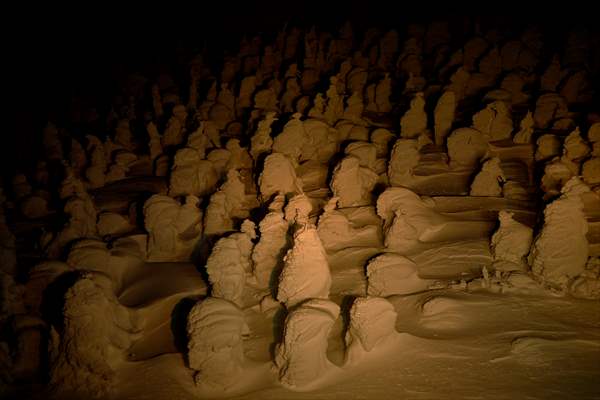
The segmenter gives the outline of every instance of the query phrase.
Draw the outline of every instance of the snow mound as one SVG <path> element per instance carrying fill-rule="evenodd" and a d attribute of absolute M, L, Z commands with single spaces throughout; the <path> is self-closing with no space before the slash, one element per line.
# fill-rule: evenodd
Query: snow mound
<path fill-rule="evenodd" d="M 314 298 L 328 299 L 331 285 L 331 276 L 326 253 L 315 227 L 310 224 L 301 228 L 294 236 L 294 246 L 287 253 L 284 259 L 284 266 L 280 276 L 277 297 L 278 301 L 285 303 L 287 307 L 293 306 L 307 299 Z"/>
<path fill-rule="evenodd" d="M 116 377 L 116 366 L 125 359 L 125 353 L 131 344 L 131 332 L 133 328 L 129 310 L 119 304 L 114 294 L 111 281 L 103 275 L 90 273 L 85 275 L 67 291 L 63 310 L 64 318 L 62 326 L 55 326 L 51 328 L 50 349 L 50 386 L 54 392 L 62 394 L 74 394 L 94 398 L 106 396 L 114 386 Z"/>
<path fill-rule="evenodd" d="M 282 342 L 277 345 L 275 353 L 275 365 L 279 373 L 279 377 L 282 384 L 291 388 L 299 388 L 312 382 L 325 374 L 333 365 L 326 357 L 328 337 L 333 325 L 339 314 L 339 306 L 329 300 L 317 299 L 310 299 L 291 312 L 286 319 Z"/>
<path fill-rule="evenodd" d="M 371 260 L 367 266 L 368 290 L 368 294 L 372 296 L 383 296 L 411 294 L 425 290 L 429 288 L 433 281 L 419 278 L 417 265 L 409 259 L 401 255 L 389 253 L 380 255 Z"/>
<path fill-rule="evenodd" d="M 196 385 L 225 389 L 234 385 L 238 380 L 242 372 L 242 365 L 244 358 L 242 336 L 248 331 L 243 312 L 232 302 L 217 298 L 208 298 L 201 301 L 194 306 L 188 315 L 187 330 L 189 340 L 188 345 L 188 353 L 189 367 L 197 372 L 195 376 Z"/>
<path fill-rule="evenodd" d="M 352 360 L 352 353 L 357 351 L 353 349 L 358 346 L 368 352 L 385 339 L 397 332 L 395 329 L 397 314 L 392 304 L 384 298 L 378 297 L 358 297 L 353 303 L 350 313 L 350 324 L 346 336 L 346 342 L 348 350 L 348 358 Z"/>

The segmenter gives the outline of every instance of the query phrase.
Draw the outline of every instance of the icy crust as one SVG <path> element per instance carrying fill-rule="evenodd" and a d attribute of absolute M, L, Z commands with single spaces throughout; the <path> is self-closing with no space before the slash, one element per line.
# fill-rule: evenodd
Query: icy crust
<path fill-rule="evenodd" d="M 82 276 L 66 293 L 63 311 L 64 318 L 61 326 L 52 326 L 50 334 L 50 388 L 58 395 L 73 395 L 100 398 L 106 396 L 114 387 L 117 367 L 125 358 L 125 351 L 131 346 L 133 325 L 129 311 L 118 303 L 114 295 L 111 280 L 100 274 L 89 273 Z"/>
<path fill-rule="evenodd" d="M 326 253 L 315 226 L 308 224 L 299 229 L 295 234 L 293 248 L 288 251 L 284 259 L 284 266 L 279 279 L 277 299 L 289 308 L 307 299 L 314 298 L 328 299 L 331 283 L 331 276 Z"/>
<path fill-rule="evenodd" d="M 322 299 L 310 299 L 291 311 L 286 318 L 282 342 L 278 344 L 275 350 L 275 367 L 279 372 L 280 382 L 286 387 L 300 389 L 322 376 L 334 366 L 327 358 L 328 337 L 333 325 L 339 314 L 340 310 L 338 305 L 328 300 Z"/>
<path fill-rule="evenodd" d="M 397 317 L 397 313 L 392 304 L 384 298 L 378 297 L 358 297 L 354 301 L 350 310 L 350 323 L 345 336 L 345 340 L 347 348 L 346 355 L 346 363 L 352 363 L 364 351 L 369 352 L 373 350 L 377 345 L 389 337 L 397 334 L 395 328 Z"/>
<path fill-rule="evenodd" d="M 243 337 L 249 330 L 244 318 L 244 313 L 233 303 L 224 299 L 215 298 L 211 297 L 200 301 L 191 310 L 188 316 L 187 328 L 188 342 L 188 359 L 189 367 L 196 372 L 195 377 L 196 386 L 225 390 L 237 383 L 243 370 L 242 365 L 244 360 Z"/>
<path fill-rule="evenodd" d="M 544 211 L 544 225 L 540 233 L 535 240 L 528 260 L 534 274 L 546 284 L 556 288 L 566 288 L 569 281 L 582 273 L 588 260 L 589 248 L 586 236 L 588 229 L 587 221 L 583 209 L 584 205 L 581 199 L 581 194 L 589 191 L 588 187 L 580 181 L 578 177 L 573 177 L 563 187 L 561 197 L 549 204 Z"/>

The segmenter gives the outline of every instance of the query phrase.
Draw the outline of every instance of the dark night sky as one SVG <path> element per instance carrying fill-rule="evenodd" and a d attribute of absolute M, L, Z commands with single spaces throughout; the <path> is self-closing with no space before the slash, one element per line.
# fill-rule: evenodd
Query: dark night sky
<path fill-rule="evenodd" d="M 449 15 L 456 19 L 467 10 L 472 14 L 482 14 L 489 18 L 508 22 L 536 18 L 542 23 L 566 26 L 575 20 L 573 15 L 556 12 L 545 14 L 526 9 L 518 13 L 505 13 L 504 17 L 494 15 L 488 4 L 475 9 L 430 3 L 413 2 L 412 8 L 400 6 L 403 2 L 330 2 L 272 1 L 218 2 L 207 8 L 200 8 L 206 1 L 200 1 L 193 7 L 166 3 L 153 7 L 149 1 L 143 7 L 124 9 L 120 6 L 101 3 L 58 10 L 37 8 L 30 10 L 15 11 L 9 16 L 10 24 L 2 28 L 7 47 L 4 93 L 9 102 L 9 125 L 4 129 L 3 164 L 5 173 L 11 169 L 6 167 L 13 159 L 26 160 L 34 136 L 41 137 L 41 129 L 49 115 L 65 113 L 73 95 L 89 99 L 93 102 L 109 101 L 120 81 L 127 73 L 135 70 L 153 73 L 182 54 L 192 54 L 207 38 L 217 51 L 237 43 L 244 32 L 276 32 L 287 19 L 293 23 L 326 25 L 335 28 L 348 18 L 357 25 L 370 26 L 376 24 L 383 27 L 402 26 L 405 21 L 425 21 L 434 16 L 441 17 Z"/>

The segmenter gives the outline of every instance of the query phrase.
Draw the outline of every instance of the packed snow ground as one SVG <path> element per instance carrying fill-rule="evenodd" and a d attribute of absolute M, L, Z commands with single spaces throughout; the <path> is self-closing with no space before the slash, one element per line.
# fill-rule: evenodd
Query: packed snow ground
<path fill-rule="evenodd" d="M 163 354 L 143 361 L 125 363 L 119 370 L 115 399 L 191 399 L 223 397 L 241 399 L 376 399 L 391 398 L 414 399 L 550 399 L 594 399 L 600 394 L 600 302 L 552 296 L 546 292 L 523 294 L 497 294 L 485 289 L 467 291 L 443 289 L 407 296 L 394 296 L 389 298 L 398 313 L 397 330 L 400 334 L 362 356 L 360 362 L 344 365 L 344 317 L 338 318 L 329 338 L 328 358 L 337 366 L 312 385 L 309 393 L 291 391 L 278 385 L 275 372 L 271 372 L 270 354 L 280 325 L 272 321 L 283 321 L 282 310 L 268 314 L 262 314 L 251 308 L 244 311 L 252 334 L 243 343 L 248 361 L 246 378 L 230 393 L 199 393 L 182 353 Z"/>

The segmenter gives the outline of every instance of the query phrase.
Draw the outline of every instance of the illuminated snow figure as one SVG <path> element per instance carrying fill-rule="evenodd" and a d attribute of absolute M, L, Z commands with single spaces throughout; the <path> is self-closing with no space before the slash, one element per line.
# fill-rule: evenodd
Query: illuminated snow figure
<path fill-rule="evenodd" d="M 375 169 L 378 148 L 375 144 L 365 141 L 354 141 L 346 146 L 344 153 L 347 155 L 357 157 L 360 161 L 360 166 L 368 168 Z"/>
<path fill-rule="evenodd" d="M 302 154 L 302 148 L 307 140 L 307 136 L 304 127 L 304 123 L 299 119 L 303 116 L 296 112 L 289 121 L 285 125 L 282 132 L 274 138 L 272 149 L 274 153 L 282 153 L 290 157 L 291 160 L 298 162 Z"/>
<path fill-rule="evenodd" d="M 339 197 L 339 205 L 341 208 L 348 207 L 363 206 L 371 204 L 372 200 L 372 192 L 379 178 L 376 172 L 370 168 L 361 166 L 361 160 L 354 156 L 346 156 L 335 168 L 330 185 L 335 197 Z"/>
<path fill-rule="evenodd" d="M 500 163 L 500 158 L 494 157 L 484 162 L 480 172 L 476 176 L 471 186 L 470 195 L 473 196 L 502 197 L 502 188 L 500 184 L 506 180 L 504 173 L 501 168 Z"/>
<path fill-rule="evenodd" d="M 291 311 L 286 318 L 282 342 L 278 344 L 275 350 L 275 366 L 279 372 L 279 379 L 283 385 L 293 388 L 300 388 L 311 383 L 324 375 L 333 365 L 327 358 L 328 337 L 333 325 L 339 314 L 340 309 L 338 305 L 328 300 L 322 299 L 310 299 Z"/>
<path fill-rule="evenodd" d="M 369 261 L 367 268 L 367 293 L 371 296 L 380 296 L 384 297 L 394 295 L 402 295 L 420 292 L 428 289 L 433 284 L 433 280 L 423 279 L 418 276 L 418 267 L 413 261 L 399 254 L 386 253 L 378 256 Z"/>
<path fill-rule="evenodd" d="M 596 186 L 600 184 L 600 157 L 594 157 L 589 159 L 583 164 L 582 169 L 582 177 L 587 184 L 591 186 Z"/>
<path fill-rule="evenodd" d="M 473 116 L 473 127 L 479 131 L 491 141 L 502 140 L 511 138 L 511 134 L 513 130 L 512 116 L 504 101 L 495 101 L 495 102 L 488 104 L 485 109 L 480 111 Z"/>
<path fill-rule="evenodd" d="M 247 169 L 252 169 L 253 164 L 253 160 L 248 151 L 247 148 L 240 146 L 239 139 L 232 138 L 228 140 L 225 147 L 230 153 L 230 157 L 228 160 L 226 167 L 227 170 L 236 169 L 234 170 Z"/>
<path fill-rule="evenodd" d="M 199 387 L 226 390 L 238 383 L 243 370 L 242 365 L 244 361 L 243 340 L 243 335 L 248 333 L 249 329 L 244 319 L 244 313 L 235 304 L 223 299 L 210 297 L 202 300 L 193 307 L 188 316 L 187 328 L 188 340 L 188 357 L 189 367 L 196 371 L 195 382 Z"/>
<path fill-rule="evenodd" d="M 63 249 L 69 244 L 79 239 L 97 237 L 98 233 L 97 228 L 97 211 L 91 197 L 84 188 L 80 180 L 68 173 L 67 178 L 62 182 L 60 197 L 68 199 L 64 207 L 64 213 L 70 216 L 67 223 L 50 244 L 47 250 L 48 256 L 52 258 L 58 257 Z"/>
<path fill-rule="evenodd" d="M 376 112 L 381 113 L 389 113 L 392 109 L 392 105 L 390 102 L 390 97 L 392 89 L 391 84 L 391 78 L 387 72 L 384 77 L 381 81 L 376 84 L 375 89 L 375 99 Z"/>
<path fill-rule="evenodd" d="M 401 186 L 409 182 L 413 175 L 413 169 L 419 164 L 420 156 L 417 140 L 415 139 L 398 139 L 394 144 L 390 157 L 387 170 L 390 186 Z"/>
<path fill-rule="evenodd" d="M 130 129 L 130 121 L 127 119 L 121 119 L 118 123 L 115 132 L 114 141 L 116 145 L 127 150 L 133 150 L 135 146 L 133 142 L 133 137 L 132 133 Z"/>
<path fill-rule="evenodd" d="M 440 231 L 451 219 L 441 215 L 430 209 L 428 205 L 415 193 L 408 189 L 397 187 L 399 188 L 389 188 L 380 195 L 377 201 L 377 212 L 384 222 L 385 246 L 391 250 L 402 252 L 410 250 L 412 247 L 422 241 L 428 240 L 430 236 L 434 236 L 436 232 Z"/>
<path fill-rule="evenodd" d="M 138 157 L 134 154 L 130 152 L 126 151 L 117 151 L 115 157 L 115 161 L 110 167 L 106 175 L 106 183 L 108 183 L 124 179 L 126 178 L 131 166 L 137 161 Z"/>
<path fill-rule="evenodd" d="M 144 225 L 149 234 L 147 248 L 148 259 L 155 262 L 164 261 L 189 261 L 202 233 L 202 211 L 198 207 L 199 198 L 192 196 L 187 196 L 183 205 L 173 198 L 163 195 L 154 195 L 145 202 L 143 210 L 144 214 Z"/>
<path fill-rule="evenodd" d="M 207 261 L 206 267 L 211 285 L 212 289 L 211 293 L 213 297 L 222 298 L 230 301 L 242 307 L 242 298 L 246 280 L 246 276 L 252 272 L 251 259 L 252 250 L 254 245 L 252 239 L 256 239 L 255 226 L 252 221 L 247 220 L 242 223 L 241 232 L 232 234 L 219 240 L 214 247 Z"/>
<path fill-rule="evenodd" d="M 154 122 L 150 122 L 146 125 L 146 129 L 148 134 L 148 146 L 150 158 L 150 162 L 154 163 L 158 157 L 159 157 L 163 154 L 163 150 L 161 140 L 161 136 Z"/>
<path fill-rule="evenodd" d="M 190 194 L 200 197 L 210 194 L 214 191 L 219 178 L 212 162 L 208 160 L 202 160 L 199 152 L 193 148 L 184 148 L 177 151 L 171 172 L 169 184 L 169 195 L 173 197 Z"/>
<path fill-rule="evenodd" d="M 587 157 L 591 150 L 589 145 L 586 141 L 582 139 L 579 128 L 576 128 L 565 138 L 563 146 L 563 157 L 567 158 L 567 159 L 578 163 L 586 157 Z"/>
<path fill-rule="evenodd" d="M 541 188 L 546 194 L 545 198 L 553 197 L 559 195 L 562 187 L 578 172 L 578 165 L 573 163 L 564 157 L 555 157 L 550 161 L 546 162 L 544 169 L 544 174 L 541 180 Z"/>
<path fill-rule="evenodd" d="M 535 109 L 533 116 L 536 127 L 541 128 L 548 128 L 552 121 L 568 116 L 568 106 L 566 100 L 557 93 L 544 93 L 537 99 Z"/>
<path fill-rule="evenodd" d="M 387 338 L 397 334 L 395 329 L 397 314 L 392 304 L 382 297 L 358 297 L 354 301 L 350 310 L 350 323 L 346 333 L 345 340 L 347 348 L 346 353 L 347 362 L 351 362 L 364 351 L 369 352 L 373 350 L 376 346 Z"/>
<path fill-rule="evenodd" d="M 258 124 L 256 131 L 251 139 L 250 154 L 255 161 L 258 160 L 260 155 L 264 153 L 270 153 L 273 145 L 273 140 L 271 137 L 271 124 L 278 119 L 275 112 L 267 112 L 263 119 Z"/>
<path fill-rule="evenodd" d="M 452 164 L 455 164 L 461 166 L 472 166 L 478 163 L 480 159 L 484 157 L 488 151 L 488 140 L 484 134 L 473 128 L 469 128 L 465 127 L 454 130 L 447 139 L 448 155 Z"/>
<path fill-rule="evenodd" d="M 561 150 L 561 142 L 558 137 L 552 134 L 544 134 L 539 137 L 536 142 L 536 148 L 534 156 L 535 161 L 541 161 L 549 159 L 554 157 L 560 154 Z"/>
<path fill-rule="evenodd" d="M 241 179 L 239 172 L 233 169 L 228 171 L 226 180 L 221 186 L 218 191 L 211 196 L 206 212 L 204 222 L 204 235 L 218 235 L 235 230 L 234 225 L 235 219 L 242 219 L 247 217 L 245 186 Z"/>
<path fill-rule="evenodd" d="M 90 156 L 90 164 L 85 172 L 85 176 L 91 189 L 99 188 L 105 185 L 106 179 L 107 160 L 103 143 L 95 136 L 91 135 L 86 136 L 88 142 L 87 151 Z"/>
<path fill-rule="evenodd" d="M 536 237 L 528 260 L 534 274 L 545 283 L 555 288 L 564 288 L 569 281 L 582 273 L 588 260 L 589 248 L 587 239 L 588 225 L 583 209 L 584 205 L 580 195 L 591 190 L 577 177 L 573 177 L 562 188 L 560 197 L 548 205 L 544 211 L 544 225 L 540 234 Z"/>
<path fill-rule="evenodd" d="M 105 275 L 89 273 L 80 278 L 66 293 L 63 311 L 64 317 L 62 328 L 52 327 L 50 334 L 50 386 L 52 391 L 65 396 L 84 396 L 94 398 L 105 397 L 114 386 L 116 377 L 115 366 L 125 359 L 125 353 L 132 341 L 131 333 L 134 329 L 129 310 L 119 304 L 114 294 L 112 283 Z"/>
<path fill-rule="evenodd" d="M 289 308 L 309 298 L 328 298 L 331 284 L 331 276 L 326 253 L 315 226 L 307 221 L 311 205 L 305 195 L 296 195 L 289 203 L 285 211 L 287 221 L 291 224 L 295 223 L 298 228 L 294 234 L 293 247 L 289 250 L 284 258 L 284 265 L 279 278 L 277 300 L 283 303 Z"/>
<path fill-rule="evenodd" d="M 3 260 L 0 264 L 0 271 L 12 275 L 16 273 L 17 264 L 16 239 L 9 227 L 4 213 L 2 196 L 2 190 L 0 187 L 0 260 Z"/>
<path fill-rule="evenodd" d="M 443 145 L 451 129 L 454 122 L 456 107 L 456 97 L 454 92 L 447 90 L 442 94 L 437 103 L 434 112 L 434 118 L 435 124 L 434 128 L 435 134 L 435 144 L 439 146 Z"/>
<path fill-rule="evenodd" d="M 284 259 L 284 266 L 279 279 L 277 300 L 284 303 L 288 308 L 310 298 L 328 298 L 331 285 L 331 276 L 325 250 L 314 225 L 308 224 L 299 229 L 294 235 L 294 247 L 288 251 Z"/>
<path fill-rule="evenodd" d="M 569 284 L 569 293 L 573 296 L 578 298 L 595 299 L 600 299 L 600 258 L 596 257 L 590 257 L 588 261 L 584 272 Z"/>
<path fill-rule="evenodd" d="M 370 225 L 357 227 L 350 221 L 346 215 L 337 209 L 338 198 L 332 197 L 324 207 L 324 212 L 319 218 L 317 231 L 326 251 L 335 251 L 354 246 L 375 247 L 381 246 L 382 239 L 379 227 L 374 225 Z"/>
<path fill-rule="evenodd" d="M 184 141 L 185 133 L 185 127 L 187 116 L 187 112 L 184 105 L 176 105 L 173 109 L 173 113 L 168 121 L 167 126 L 162 138 L 162 146 L 166 148 L 167 147 L 180 145 Z"/>
<path fill-rule="evenodd" d="M 529 110 L 525 117 L 521 120 L 520 125 L 519 131 L 514 135 L 513 139 L 513 143 L 524 144 L 532 143 L 532 137 L 534 129 L 534 124 L 533 115 Z"/>
<path fill-rule="evenodd" d="M 290 198 L 284 210 L 284 215 L 287 222 L 291 225 L 297 227 L 302 227 L 309 223 L 310 214 L 313 210 L 313 206 L 308 196 L 303 193 L 300 193 Z"/>
<path fill-rule="evenodd" d="M 526 257 L 529 252 L 533 238 L 533 229 L 515 220 L 512 212 L 501 210 L 498 216 L 500 224 L 498 229 L 491 238 L 491 249 L 493 257 L 493 268 L 497 271 L 509 272 L 510 271 L 525 271 L 529 268 L 526 263 Z"/>
<path fill-rule="evenodd" d="M 273 195 L 277 193 L 285 194 L 292 193 L 302 193 L 302 181 L 296 174 L 295 167 L 291 159 L 283 153 L 273 153 L 266 157 L 263 170 L 260 175 L 258 183 L 263 201 L 267 201 Z"/>
<path fill-rule="evenodd" d="M 423 93 L 416 93 L 410 104 L 410 109 L 402 116 L 400 123 L 401 128 L 400 135 L 404 138 L 413 138 L 417 137 L 427 129 L 427 114 L 425 111 L 425 101 Z"/>
<path fill-rule="evenodd" d="M 284 219 L 283 207 L 285 200 L 285 196 L 277 195 L 269 206 L 269 212 L 259 224 L 260 238 L 253 250 L 252 259 L 254 270 L 254 277 L 257 283 L 260 288 L 268 288 L 272 273 L 282 261 L 288 242 L 288 235 L 289 223 Z"/>

